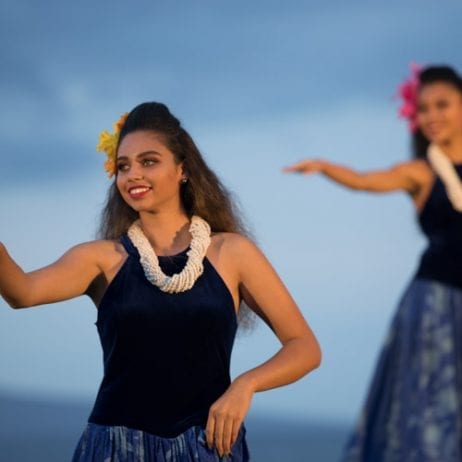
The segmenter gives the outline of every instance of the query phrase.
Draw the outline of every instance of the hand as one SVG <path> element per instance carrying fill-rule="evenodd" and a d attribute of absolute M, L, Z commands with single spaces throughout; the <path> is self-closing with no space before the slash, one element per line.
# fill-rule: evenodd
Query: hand
<path fill-rule="evenodd" d="M 306 159 L 301 161 L 283 168 L 283 171 L 287 173 L 299 173 L 308 174 L 321 172 L 323 167 L 324 162 L 320 160 L 312 159 Z"/>
<path fill-rule="evenodd" d="M 231 453 L 231 448 L 236 441 L 243 421 L 245 416 L 249 410 L 254 391 L 250 385 L 249 381 L 242 377 L 235 380 L 226 391 L 210 408 L 206 428 L 207 443 L 210 449 L 216 448 L 221 458 L 222 457 Z"/>

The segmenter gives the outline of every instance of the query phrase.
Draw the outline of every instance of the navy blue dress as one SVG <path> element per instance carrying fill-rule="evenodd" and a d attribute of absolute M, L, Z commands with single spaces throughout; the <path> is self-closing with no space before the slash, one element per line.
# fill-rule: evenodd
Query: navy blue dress
<path fill-rule="evenodd" d="M 216 451 L 207 447 L 204 431 L 210 406 L 225 392 L 231 382 L 229 372 L 231 352 L 237 327 L 233 298 L 224 282 L 207 258 L 204 259 L 204 271 L 190 290 L 175 294 L 164 293 L 147 280 L 139 261 L 139 253 L 126 235 L 120 239 L 129 256 L 107 289 L 99 306 L 97 324 L 104 355 L 104 376 L 86 428 L 75 451 L 73 462 L 164 462 L 229 461 L 244 462 L 249 459 L 245 438 L 245 429 L 241 428 L 238 439 L 232 449 L 232 457 L 219 457 Z M 159 263 L 163 271 L 169 275 L 180 272 L 188 259 L 185 251 L 175 256 L 159 257 Z"/>
<path fill-rule="evenodd" d="M 366 402 L 356 429 L 348 444 L 342 461 L 351 462 L 462 462 L 462 213 L 457 212 L 449 201 L 442 183 L 437 177 L 428 199 L 419 216 L 419 224 L 430 242 L 423 254 L 416 274 L 402 298 L 378 362 Z M 462 176 L 462 164 L 455 167 Z"/>

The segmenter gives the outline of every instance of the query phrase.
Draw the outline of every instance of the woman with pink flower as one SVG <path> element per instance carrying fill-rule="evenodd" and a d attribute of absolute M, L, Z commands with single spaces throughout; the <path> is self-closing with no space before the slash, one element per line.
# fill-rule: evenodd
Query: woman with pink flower
<path fill-rule="evenodd" d="M 422 231 L 428 238 L 429 244 L 422 256 L 414 278 L 402 298 L 380 357 L 361 417 L 344 453 L 344 462 L 430 462 L 454 462 L 462 460 L 462 185 L 462 78 L 451 68 L 444 66 L 432 66 L 420 69 L 413 65 L 412 76 L 400 88 L 400 96 L 404 100 L 399 114 L 408 120 L 413 141 L 414 159 L 394 166 L 390 169 L 364 173 L 323 160 L 305 160 L 285 168 L 287 172 L 311 174 L 320 173 L 335 182 L 351 189 L 379 193 L 400 190 L 406 192 L 413 202 Z"/>

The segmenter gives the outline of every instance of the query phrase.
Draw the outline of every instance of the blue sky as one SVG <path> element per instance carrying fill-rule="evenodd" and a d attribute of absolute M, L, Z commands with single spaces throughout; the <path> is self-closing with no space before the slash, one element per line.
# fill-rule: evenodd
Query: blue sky
<path fill-rule="evenodd" d="M 50 263 L 70 246 L 94 237 L 100 209 L 109 183 L 102 168 L 103 156 L 94 150 L 98 133 L 139 102 L 150 100 L 164 101 L 183 122 L 212 166 L 239 201 L 259 243 L 285 281 L 318 336 L 325 354 L 322 368 L 296 384 L 255 396 L 252 412 L 280 413 L 338 420 L 354 419 L 364 395 L 376 356 L 401 293 L 412 274 L 424 242 L 419 233 L 410 201 L 400 193 L 380 197 L 346 191 L 322 179 L 283 175 L 281 166 L 307 156 L 322 156 L 363 169 L 386 167 L 409 156 L 407 126 L 396 117 L 396 87 L 408 73 L 408 63 L 448 63 L 462 71 L 460 51 L 462 6 L 459 0 L 417 0 L 381 2 L 354 1 L 298 2 L 159 2 L 151 1 L 119 2 L 43 2 L 0 0 L 0 74 L 2 162 L 0 189 L 1 239 L 24 268 L 31 269 Z M 88 299 L 82 298 L 70 302 L 15 312 L 0 302 L 0 388 L 50 396 L 93 399 L 101 376 L 102 365 L 95 325 L 96 313 Z M 238 338 L 232 366 L 234 375 L 269 357 L 279 345 L 263 324 L 251 334 Z"/>

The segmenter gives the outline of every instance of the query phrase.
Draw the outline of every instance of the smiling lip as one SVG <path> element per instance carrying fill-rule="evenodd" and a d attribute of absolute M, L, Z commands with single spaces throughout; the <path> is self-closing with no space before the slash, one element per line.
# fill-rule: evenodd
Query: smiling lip
<path fill-rule="evenodd" d="M 431 123 L 426 126 L 426 131 L 431 134 L 435 134 L 439 133 L 442 129 L 442 124 L 436 123 Z"/>
<path fill-rule="evenodd" d="M 140 199 L 144 197 L 152 188 L 144 186 L 136 186 L 138 187 L 133 187 L 128 190 L 129 196 L 133 199 Z"/>

